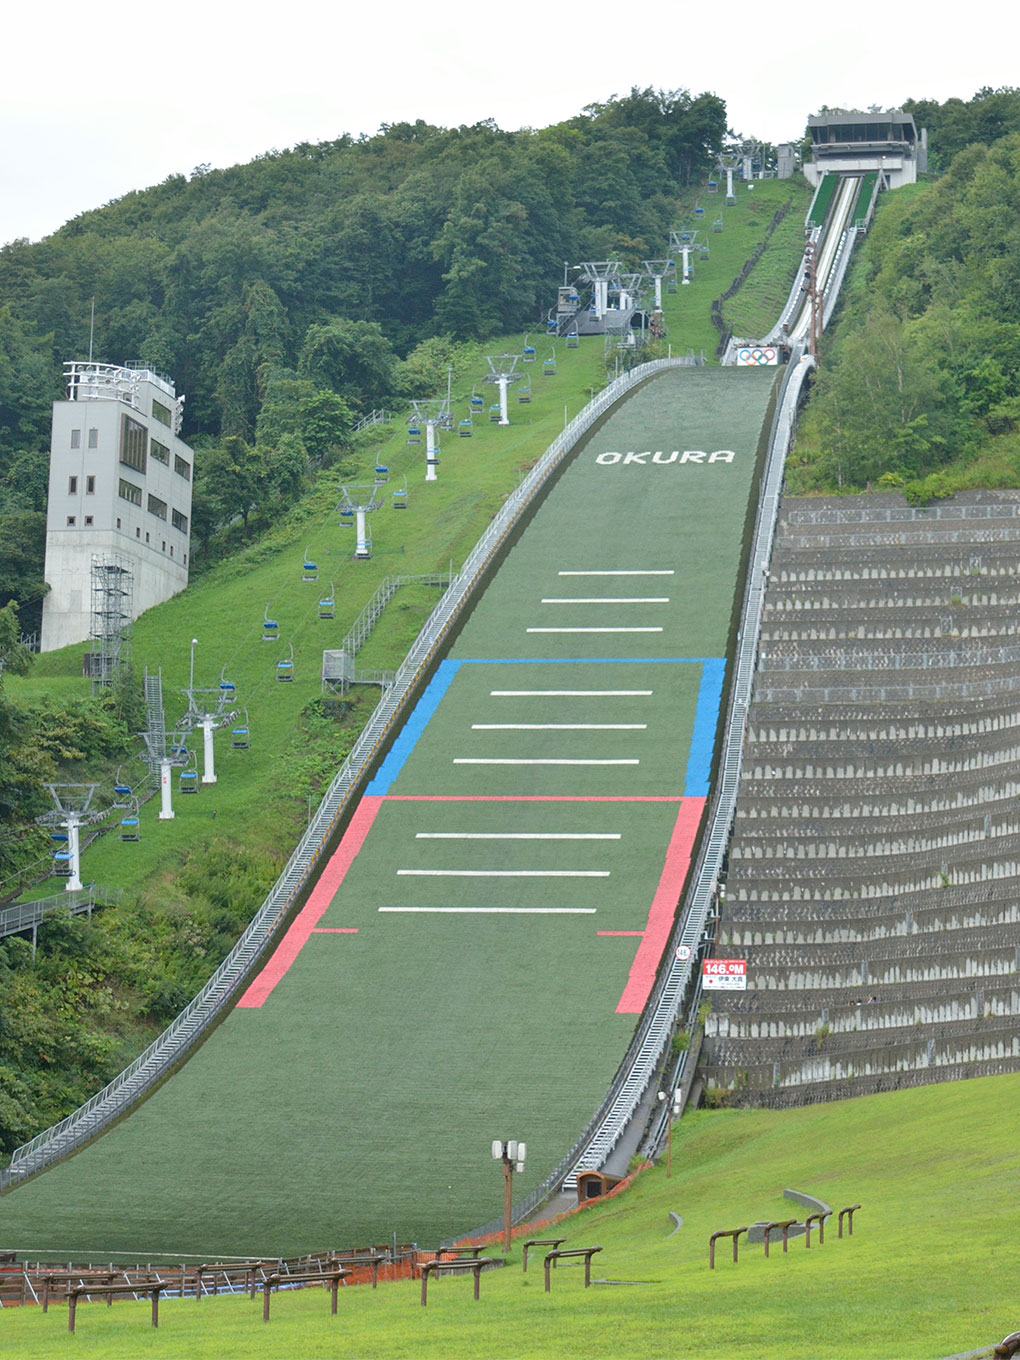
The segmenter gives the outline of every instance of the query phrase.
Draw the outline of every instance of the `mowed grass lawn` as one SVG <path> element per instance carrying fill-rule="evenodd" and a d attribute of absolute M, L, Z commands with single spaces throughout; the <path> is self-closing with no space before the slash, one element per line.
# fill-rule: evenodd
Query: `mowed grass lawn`
<path fill-rule="evenodd" d="M 328 1296 L 318 1290 L 275 1297 L 269 1326 L 262 1324 L 260 1301 L 165 1302 L 158 1333 L 151 1330 L 148 1303 L 82 1306 L 76 1338 L 67 1336 L 65 1308 L 8 1310 L 0 1314 L 0 1354 L 44 1360 L 74 1354 L 117 1360 L 190 1356 L 200 1360 L 244 1355 L 259 1360 L 318 1356 L 370 1360 L 474 1360 L 482 1355 L 527 1360 L 648 1360 L 669 1356 L 716 1360 L 744 1354 L 762 1360 L 933 1360 L 995 1343 L 1020 1323 L 1011 1246 L 1016 1234 L 1020 1139 L 1020 1077 L 1008 1075 L 783 1112 L 715 1111 L 687 1116 L 674 1132 L 672 1180 L 662 1165 L 641 1175 L 626 1193 L 534 1236 L 567 1236 L 566 1246 L 601 1245 L 593 1279 L 634 1282 L 583 1290 L 581 1270 L 560 1270 L 546 1296 L 539 1255 L 523 1276 L 519 1240 L 506 1271 L 483 1275 L 480 1302 L 472 1301 L 470 1279 L 435 1279 L 424 1311 L 417 1282 L 347 1290 L 341 1295 L 339 1317 L 329 1318 Z M 736 1266 L 722 1243 L 715 1272 L 708 1269 L 708 1240 L 712 1231 L 805 1212 L 781 1196 L 784 1187 L 814 1193 L 836 1209 L 860 1202 L 853 1238 L 838 1239 L 833 1219 L 823 1245 L 792 1241 L 788 1255 L 743 1245 Z M 684 1226 L 674 1234 L 670 1210 L 682 1216 Z"/>

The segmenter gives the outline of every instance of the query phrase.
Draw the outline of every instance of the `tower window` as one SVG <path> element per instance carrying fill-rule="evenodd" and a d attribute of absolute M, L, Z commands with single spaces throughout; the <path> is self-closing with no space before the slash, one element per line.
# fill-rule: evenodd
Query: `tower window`
<path fill-rule="evenodd" d="M 86 494 L 95 494 L 95 475 L 86 475 Z"/>
<path fill-rule="evenodd" d="M 124 414 L 122 421 L 120 461 L 142 473 L 146 471 L 147 430 L 145 426 Z"/>
<path fill-rule="evenodd" d="M 68 494 L 76 494 L 78 487 L 78 480 L 77 476 L 70 476 L 68 480 Z"/>
<path fill-rule="evenodd" d="M 94 517 L 91 515 L 86 515 L 84 518 L 84 523 L 86 527 L 91 527 L 94 522 Z"/>
<path fill-rule="evenodd" d="M 72 515 L 68 516 L 66 522 L 68 527 L 74 527 L 76 523 L 76 517 Z"/>
<path fill-rule="evenodd" d="M 97 427 L 91 427 L 88 432 L 88 449 L 94 449 L 98 448 L 98 442 L 99 432 Z"/>
<path fill-rule="evenodd" d="M 81 446 L 81 430 L 77 429 L 71 430 L 70 441 L 70 447 L 73 449 L 79 449 Z"/>

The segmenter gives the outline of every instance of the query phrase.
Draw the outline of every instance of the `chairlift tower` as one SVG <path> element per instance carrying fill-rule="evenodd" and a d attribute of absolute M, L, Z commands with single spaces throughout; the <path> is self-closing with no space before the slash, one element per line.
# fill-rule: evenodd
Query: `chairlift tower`
<path fill-rule="evenodd" d="M 175 815 L 172 805 L 172 772 L 191 763 L 191 754 L 187 746 L 188 727 L 184 723 L 172 735 L 168 743 L 163 702 L 161 671 L 152 677 L 146 669 L 144 680 L 147 726 L 142 736 L 146 746 L 146 753 L 142 758 L 148 765 L 152 774 L 159 776 L 161 803 L 158 820 L 173 820 Z"/>
<path fill-rule="evenodd" d="M 581 273 L 582 280 L 591 286 L 595 319 L 601 320 L 608 309 L 608 294 L 610 286 L 620 277 L 621 265 L 619 261 L 603 261 L 599 262 L 583 262 L 576 267 Z"/>
<path fill-rule="evenodd" d="M 670 231 L 670 245 L 682 258 L 681 283 L 688 286 L 693 276 L 690 266 L 690 254 L 700 248 L 700 234 L 697 230 L 680 228 Z"/>
<path fill-rule="evenodd" d="M 236 716 L 234 705 L 236 698 L 236 687 L 225 679 L 225 666 L 219 684 L 216 688 L 196 688 L 194 684 L 194 668 L 195 648 L 198 644 L 198 639 L 192 639 L 189 687 L 183 691 L 188 701 L 188 709 L 185 721 L 190 727 L 201 729 L 203 736 L 203 769 L 201 784 L 213 784 L 217 782 L 213 736 L 215 731 L 233 722 Z"/>
<path fill-rule="evenodd" d="M 641 273 L 631 273 L 621 275 L 620 307 L 622 311 L 629 311 L 640 307 L 641 294 L 645 286 L 645 275 Z"/>
<path fill-rule="evenodd" d="M 372 555 L 372 542 L 368 530 L 368 515 L 382 506 L 384 502 L 380 494 L 380 485 L 376 483 L 341 486 L 341 500 L 337 508 L 343 516 L 349 518 L 352 514 L 355 520 L 357 540 L 354 556 L 355 560 L 370 560 Z"/>
<path fill-rule="evenodd" d="M 654 309 L 657 313 L 661 313 L 663 309 L 662 302 L 662 280 L 675 271 L 675 261 L 670 259 L 664 260 L 643 260 L 644 267 L 653 280 L 655 293 Z"/>
<path fill-rule="evenodd" d="M 726 204 L 731 205 L 735 204 L 734 185 L 734 171 L 743 158 L 739 150 L 720 154 L 718 160 L 719 171 L 725 172 L 727 185 L 726 192 Z"/>
<path fill-rule="evenodd" d="M 55 805 L 54 809 L 36 819 L 38 825 L 65 828 L 67 836 L 69 875 L 65 891 L 80 891 L 82 887 L 80 872 L 80 827 L 100 819 L 105 812 L 90 813 L 90 806 L 98 784 L 70 784 L 47 784 L 48 789 Z"/>
<path fill-rule="evenodd" d="M 130 655 L 132 621 L 134 617 L 133 597 L 134 575 L 129 560 L 119 555 L 94 555 L 91 560 L 91 623 L 90 630 L 91 650 L 89 669 L 93 697 L 116 682 Z"/>
<path fill-rule="evenodd" d="M 414 413 L 408 420 L 409 425 L 415 422 L 426 425 L 426 482 L 438 481 L 438 470 L 440 449 L 437 440 L 437 430 L 450 429 L 454 425 L 449 394 L 444 398 L 418 399 L 411 400 Z"/>
<path fill-rule="evenodd" d="M 517 362 L 523 356 L 507 354 L 485 357 L 491 371 L 483 377 L 486 384 L 498 385 L 500 399 L 499 403 L 500 411 L 499 426 L 506 426 L 510 424 L 508 413 L 508 389 L 524 376 L 516 370 Z"/>

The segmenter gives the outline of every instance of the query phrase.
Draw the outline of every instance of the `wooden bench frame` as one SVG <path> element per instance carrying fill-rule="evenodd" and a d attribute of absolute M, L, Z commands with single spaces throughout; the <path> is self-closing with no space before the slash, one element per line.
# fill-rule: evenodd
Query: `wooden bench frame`
<path fill-rule="evenodd" d="M 550 1271 L 551 1265 L 561 1260 L 568 1258 L 583 1256 L 585 1269 L 585 1288 L 589 1288 L 591 1281 L 591 1257 L 604 1249 L 600 1246 L 567 1250 L 555 1250 L 546 1254 L 544 1260 L 545 1282 L 545 1292 L 550 1292 L 551 1286 Z"/>
<path fill-rule="evenodd" d="M 427 1307 L 427 1296 L 428 1278 L 430 1273 L 444 1272 L 463 1273 L 468 1270 L 472 1270 L 474 1274 L 474 1300 L 480 1300 L 480 1274 L 484 1268 L 498 1264 L 495 1258 L 476 1257 L 472 1259 L 449 1261 L 433 1260 L 422 1265 L 422 1287 L 421 1306 Z"/>
<path fill-rule="evenodd" d="M 292 1285 L 329 1284 L 331 1288 L 331 1316 L 336 1316 L 338 1309 L 338 1292 L 341 1281 L 351 1273 L 340 1266 L 320 1272 L 295 1274 L 275 1273 L 268 1276 L 262 1284 L 263 1300 L 263 1320 L 266 1324 L 270 1319 L 270 1301 L 273 1290 L 278 1289 L 283 1285 Z"/>

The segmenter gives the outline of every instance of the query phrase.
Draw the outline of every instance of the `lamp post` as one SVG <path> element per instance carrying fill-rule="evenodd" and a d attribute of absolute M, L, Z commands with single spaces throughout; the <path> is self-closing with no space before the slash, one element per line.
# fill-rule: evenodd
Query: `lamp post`
<path fill-rule="evenodd" d="M 671 1094 L 665 1091 L 658 1091 L 658 1100 L 662 1102 L 671 1099 L 671 1107 L 668 1124 L 667 1147 L 667 1178 L 671 1178 L 671 1152 L 672 1128 L 674 1120 L 678 1118 L 681 1112 L 681 1096 L 679 1090 L 674 1090 Z"/>
<path fill-rule="evenodd" d="M 515 1167 L 518 1173 L 524 1172 L 526 1149 L 525 1143 L 514 1140 L 493 1140 L 491 1147 L 493 1160 L 502 1161 L 504 1177 L 504 1224 L 503 1253 L 509 1253 L 511 1236 L 511 1220 L 513 1196 L 512 1191 L 512 1180 Z"/>

